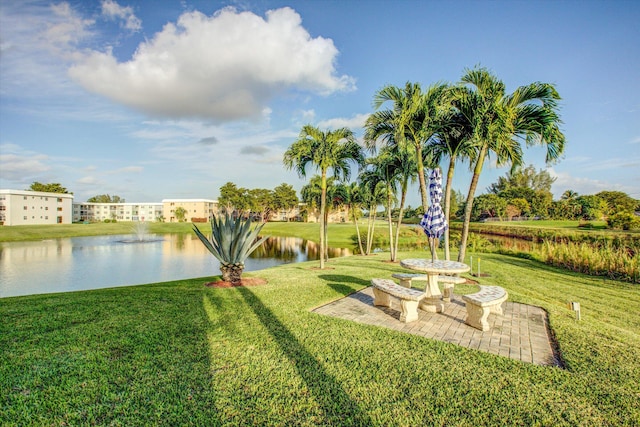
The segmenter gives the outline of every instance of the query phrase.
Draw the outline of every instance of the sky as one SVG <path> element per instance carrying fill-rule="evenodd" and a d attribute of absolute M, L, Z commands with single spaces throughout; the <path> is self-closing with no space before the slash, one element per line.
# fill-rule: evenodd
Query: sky
<path fill-rule="evenodd" d="M 129 202 L 157 202 L 169 198 L 219 198 L 219 188 L 229 181 L 243 188 L 273 188 L 287 182 L 298 191 L 308 181 L 283 167 L 283 155 L 307 123 L 325 130 L 348 126 L 360 140 L 376 92 L 386 85 L 457 83 L 467 68 L 486 67 L 505 83 L 507 92 L 536 81 L 554 84 L 561 97 L 560 110 L 567 147 L 560 161 L 546 166 L 544 147 L 526 148 L 524 162 L 556 178 L 551 190 L 556 200 L 568 189 L 584 196 L 602 191 L 622 191 L 640 200 L 640 1 L 532 1 L 296 0 L 199 1 L 125 0 L 1 0 L 0 5 L 0 188 L 25 190 L 34 182 L 59 183 L 73 193 L 77 203 L 99 194 L 117 195 Z M 509 171 L 489 162 L 481 176 L 476 196 Z M 471 177 L 468 164 L 459 163 L 451 188 L 466 194 Z M 412 186 L 407 204 L 420 206 L 419 188 Z"/>

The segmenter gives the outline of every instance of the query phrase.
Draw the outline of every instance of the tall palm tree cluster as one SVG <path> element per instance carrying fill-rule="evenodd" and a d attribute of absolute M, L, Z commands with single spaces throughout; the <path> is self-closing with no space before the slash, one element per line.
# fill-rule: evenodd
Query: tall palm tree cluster
<path fill-rule="evenodd" d="M 446 218 L 450 218 L 451 184 L 457 162 L 467 162 L 472 175 L 466 199 L 464 218 L 458 261 L 464 260 L 474 197 L 485 160 L 492 158 L 498 166 L 510 166 L 514 171 L 523 164 L 523 146 L 546 145 L 546 163 L 558 160 L 564 150 L 565 138 L 560 129 L 559 94 L 552 84 L 536 82 L 520 87 L 507 95 L 504 83 L 485 68 L 467 69 L 458 84 L 436 83 L 423 90 L 418 83 L 408 83 L 403 87 L 387 85 L 374 94 L 373 105 L 374 111 L 366 120 L 363 147 L 357 143 L 353 133 L 347 128 L 324 131 L 310 125 L 305 125 L 297 139 L 284 154 L 284 166 L 295 170 L 304 178 L 308 167 L 315 167 L 320 173 L 320 177 L 302 190 L 319 195 L 321 256 L 320 268 L 324 268 L 327 251 L 326 227 L 328 211 L 337 198 L 347 205 L 358 227 L 356 212 L 363 208 L 370 210 L 367 237 L 372 235 L 377 205 L 385 204 L 388 218 L 391 261 L 396 261 L 398 236 L 409 182 L 418 181 L 423 212 L 427 211 L 429 203 L 425 172 L 443 163 L 448 165 L 443 206 Z M 327 196 L 327 183 L 335 180 L 347 182 L 353 166 L 360 168 L 356 182 L 332 187 L 332 194 Z M 391 209 L 396 203 L 400 209 L 394 236 Z M 370 253 L 371 246 L 370 236 L 363 246 L 358 230 L 360 253 Z M 445 258 L 450 259 L 448 229 L 444 237 Z M 367 150 L 371 157 L 364 156 Z"/>

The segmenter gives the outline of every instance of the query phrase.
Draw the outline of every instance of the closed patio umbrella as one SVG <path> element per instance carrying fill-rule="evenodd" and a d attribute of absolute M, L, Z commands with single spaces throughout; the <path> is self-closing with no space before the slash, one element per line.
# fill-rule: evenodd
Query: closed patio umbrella
<path fill-rule="evenodd" d="M 437 239 L 440 239 L 444 234 L 448 226 L 444 213 L 440 204 L 442 197 L 442 178 L 440 168 L 434 168 L 430 176 L 429 192 L 431 200 L 431 204 L 422 219 L 420 224 L 428 237 L 432 254 L 432 262 L 435 258 L 435 251 Z"/>

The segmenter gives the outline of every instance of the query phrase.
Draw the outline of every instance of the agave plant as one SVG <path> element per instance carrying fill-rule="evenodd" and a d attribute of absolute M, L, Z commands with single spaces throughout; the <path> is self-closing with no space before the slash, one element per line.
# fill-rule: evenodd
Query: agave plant
<path fill-rule="evenodd" d="M 264 224 L 260 224 L 252 230 L 251 227 L 251 220 L 239 217 L 234 220 L 230 214 L 226 213 L 218 217 L 212 214 L 210 219 L 211 227 L 211 239 L 209 240 L 198 228 L 195 224 L 193 226 L 194 232 L 205 246 L 221 263 L 220 269 L 222 273 L 223 280 L 237 283 L 241 281 L 241 276 L 244 269 L 244 262 L 248 256 L 262 244 L 268 237 L 257 239 L 260 232 Z"/>

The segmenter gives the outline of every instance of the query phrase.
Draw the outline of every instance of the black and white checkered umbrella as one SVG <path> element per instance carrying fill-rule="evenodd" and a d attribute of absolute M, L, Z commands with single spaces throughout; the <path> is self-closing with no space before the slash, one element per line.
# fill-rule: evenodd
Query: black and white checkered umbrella
<path fill-rule="evenodd" d="M 442 199 L 442 180 L 440 168 L 435 168 L 430 175 L 429 192 L 431 200 L 431 204 L 425 214 L 424 214 L 420 224 L 428 237 L 433 240 L 438 239 L 444 235 L 445 231 L 448 227 L 448 224 L 441 206 L 440 204 Z M 435 244 L 432 247 L 432 255 L 435 250 Z"/>

